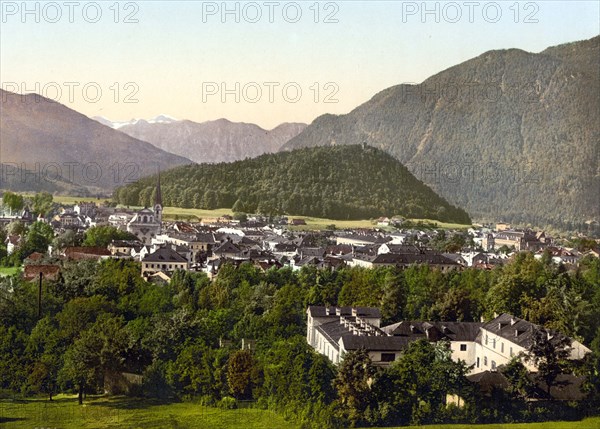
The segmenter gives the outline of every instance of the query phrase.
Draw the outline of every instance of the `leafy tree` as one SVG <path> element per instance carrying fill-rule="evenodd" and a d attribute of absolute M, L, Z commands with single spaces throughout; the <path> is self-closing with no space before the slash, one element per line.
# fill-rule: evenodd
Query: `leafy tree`
<path fill-rule="evenodd" d="M 95 390 L 100 388 L 104 379 L 104 375 L 109 371 L 121 371 L 128 346 L 128 335 L 124 327 L 122 318 L 105 314 L 96 321 L 92 327 L 81 334 L 66 351 L 63 364 L 59 377 L 64 385 L 72 384 L 77 387 L 79 404 L 83 404 L 83 396 L 89 388 Z"/>
<path fill-rule="evenodd" d="M 509 390 L 511 394 L 524 400 L 530 398 L 533 394 L 535 389 L 535 385 L 529 376 L 529 372 L 522 362 L 520 357 L 516 356 L 511 359 L 511 361 L 501 369 L 503 375 L 507 378 L 509 385 Z"/>
<path fill-rule="evenodd" d="M 24 206 L 24 199 L 22 195 L 6 191 L 3 195 L 3 204 L 8 207 L 11 212 L 16 212 L 22 210 Z"/>
<path fill-rule="evenodd" d="M 51 361 L 51 356 L 45 356 L 44 359 L 35 362 L 32 367 L 29 375 L 28 382 L 31 389 L 35 392 L 43 393 L 47 394 L 50 401 L 53 401 L 53 396 L 58 390 L 57 376 L 55 363 Z"/>
<path fill-rule="evenodd" d="M 359 349 L 359 350 L 347 352 L 344 356 L 339 368 L 334 384 L 338 393 L 341 406 L 344 417 L 347 418 L 353 427 L 364 421 L 365 411 L 372 401 L 370 383 L 375 373 L 375 369 L 365 349 Z"/>
<path fill-rule="evenodd" d="M 30 356 L 33 363 L 30 370 L 28 381 L 28 388 L 36 392 L 47 394 L 51 401 L 54 394 L 59 390 L 58 377 L 58 373 L 62 365 L 62 361 L 64 350 L 64 344 L 55 319 L 47 316 L 40 320 L 32 331 L 28 339 L 26 350 L 26 355 Z"/>
<path fill-rule="evenodd" d="M 40 192 L 42 193 L 37 193 L 33 196 L 31 200 L 33 213 L 44 216 L 48 216 L 52 210 L 53 198 L 52 194 L 45 192 Z"/>
<path fill-rule="evenodd" d="M 227 368 L 227 382 L 230 390 L 233 396 L 238 399 L 252 399 L 252 388 L 256 387 L 259 381 L 259 372 L 257 364 L 251 351 L 247 350 L 238 350 L 229 357 Z"/>
<path fill-rule="evenodd" d="M 539 329 L 533 331 L 531 344 L 525 357 L 525 361 L 530 361 L 538 368 L 539 376 L 546 384 L 548 397 L 550 394 L 551 387 L 554 386 L 557 376 L 562 373 L 566 365 L 566 361 L 570 354 L 571 350 L 569 337 L 554 334 L 544 329 Z"/>
<path fill-rule="evenodd" d="M 77 246 L 81 245 L 82 241 L 82 237 L 73 230 L 72 229 L 68 229 L 54 238 L 52 242 L 52 246 L 57 249 L 62 250 L 70 246 Z"/>
<path fill-rule="evenodd" d="M 100 372 L 101 368 L 100 355 L 102 348 L 102 340 L 96 336 L 94 332 L 90 331 L 84 331 L 80 338 L 76 339 L 72 345 L 67 349 L 64 359 L 64 365 L 59 374 L 59 378 L 64 386 L 70 385 L 75 386 L 78 394 L 78 403 L 82 406 L 84 395 L 90 387 L 94 389 L 99 386 L 101 376 Z"/>
<path fill-rule="evenodd" d="M 38 221 L 31 224 L 28 230 L 24 247 L 25 257 L 34 252 L 45 253 L 54 236 L 54 231 L 52 227 L 46 223 Z"/>
<path fill-rule="evenodd" d="M 445 404 L 447 394 L 454 394 L 467 399 L 472 397 L 471 387 L 465 376 L 469 369 L 464 362 L 456 362 L 452 360 L 449 345 L 441 341 L 434 346 L 424 339 L 411 342 L 399 360 L 393 363 L 388 372 L 394 389 L 391 395 L 392 407 L 399 410 L 399 418 L 402 423 L 422 424 L 435 422 L 436 416 L 442 415 Z"/>
<path fill-rule="evenodd" d="M 27 230 L 27 228 L 25 224 L 21 221 L 17 220 L 13 220 L 6 226 L 6 230 L 8 234 L 13 235 L 20 235 L 24 234 Z"/>
<path fill-rule="evenodd" d="M 83 246 L 89 246 L 106 247 L 114 240 L 136 240 L 137 238 L 132 234 L 109 225 L 102 226 L 94 226 L 85 231 L 85 237 L 83 242 Z"/>

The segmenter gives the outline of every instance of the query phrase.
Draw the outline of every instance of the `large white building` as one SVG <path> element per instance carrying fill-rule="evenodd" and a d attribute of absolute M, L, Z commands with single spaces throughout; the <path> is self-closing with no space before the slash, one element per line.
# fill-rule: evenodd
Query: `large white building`
<path fill-rule="evenodd" d="M 398 359 L 410 341 L 424 338 L 431 342 L 446 340 L 450 343 L 453 360 L 464 360 L 468 366 L 472 366 L 471 374 L 492 370 L 509 362 L 513 356 L 526 352 L 530 345 L 535 331 L 541 329 L 539 326 L 507 314 L 503 314 L 486 323 L 472 322 L 438 322 L 404 321 L 383 327 L 380 326 L 381 316 L 379 309 L 367 307 L 334 307 L 310 306 L 307 310 L 307 341 L 317 351 L 326 356 L 335 364 L 339 364 L 346 352 L 362 348 L 366 349 L 375 365 L 385 366 Z M 575 340 L 569 339 L 571 350 L 571 359 L 580 359 L 591 350 Z M 523 362 L 530 371 L 536 370 L 532 363 Z M 552 333 L 556 339 L 565 337 L 558 333 Z"/>

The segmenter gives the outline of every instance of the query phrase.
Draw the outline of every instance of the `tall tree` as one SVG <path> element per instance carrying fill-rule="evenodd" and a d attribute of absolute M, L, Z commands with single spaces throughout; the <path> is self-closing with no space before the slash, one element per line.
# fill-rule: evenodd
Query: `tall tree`
<path fill-rule="evenodd" d="M 546 392 L 550 397 L 550 392 L 555 383 L 556 378 L 562 373 L 566 365 L 566 359 L 570 356 L 571 348 L 569 338 L 549 331 L 542 328 L 533 331 L 532 342 L 524 359 L 533 363 L 537 367 L 539 376 L 545 383 L 547 388 Z"/>
<path fill-rule="evenodd" d="M 354 426 L 360 423 L 364 422 L 365 411 L 372 401 L 371 386 L 372 378 L 375 374 L 376 370 L 366 350 L 360 349 L 355 351 L 351 351 L 345 354 L 339 367 L 338 374 L 334 382 L 344 416 Z"/>
<path fill-rule="evenodd" d="M 258 384 L 258 370 L 257 363 L 251 351 L 247 350 L 239 350 L 230 355 L 227 367 L 227 381 L 231 392 L 234 397 L 238 399 L 252 399 L 252 389 Z"/>

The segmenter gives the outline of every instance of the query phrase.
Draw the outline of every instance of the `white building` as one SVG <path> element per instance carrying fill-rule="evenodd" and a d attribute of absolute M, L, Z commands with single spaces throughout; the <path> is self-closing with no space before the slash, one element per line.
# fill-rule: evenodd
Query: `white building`
<path fill-rule="evenodd" d="M 399 358 L 410 342 L 419 339 L 426 339 L 431 342 L 448 341 L 452 352 L 452 358 L 457 361 L 461 360 L 472 367 L 471 374 L 492 370 L 496 370 L 498 366 L 507 364 L 513 357 L 526 352 L 530 346 L 535 332 L 541 330 L 539 326 L 507 314 L 503 314 L 486 323 L 472 322 L 438 322 L 404 321 L 380 328 L 381 313 L 377 308 L 363 307 L 333 307 L 311 306 L 307 309 L 307 342 L 320 353 L 326 356 L 335 364 L 339 364 L 345 352 L 365 348 L 375 365 L 388 365 Z M 571 354 L 570 359 L 582 359 L 590 350 L 578 341 L 569 338 Z M 529 371 L 537 371 L 536 367 L 530 362 L 523 362 Z M 549 338 L 565 338 L 562 334 L 553 332 Z"/>

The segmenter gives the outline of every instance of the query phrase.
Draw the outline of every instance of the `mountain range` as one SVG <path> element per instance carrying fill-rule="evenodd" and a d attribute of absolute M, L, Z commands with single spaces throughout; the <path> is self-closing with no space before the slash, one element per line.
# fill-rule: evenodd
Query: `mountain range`
<path fill-rule="evenodd" d="M 128 121 L 111 121 L 110 119 L 100 116 L 95 116 L 90 118 L 102 124 L 110 127 L 116 129 L 118 129 L 126 125 L 132 125 L 137 123 L 143 121 L 147 122 L 151 124 L 158 123 L 170 123 L 177 122 L 177 119 L 171 117 L 163 114 L 164 115 L 159 115 L 147 121 L 143 119 L 132 119 Z"/>
<path fill-rule="evenodd" d="M 309 147 L 366 144 L 384 150 L 402 163 L 418 178 L 455 206 L 464 207 L 476 220 L 503 220 L 515 223 L 529 223 L 539 226 L 552 225 L 569 229 L 576 225 L 600 220 L 600 175 L 599 151 L 600 131 L 600 40 L 600 36 L 591 39 L 552 47 L 537 54 L 515 49 L 490 51 L 441 72 L 418 84 L 402 84 L 384 90 L 346 115 L 322 115 L 309 124 L 285 123 L 269 131 L 252 124 L 230 122 L 225 119 L 200 123 L 160 115 L 152 119 L 115 122 L 99 117 L 91 119 L 53 101 L 34 94 L 20 95 L 0 90 L 2 98 L 0 121 L 0 187 L 25 191 L 45 190 L 75 193 L 106 191 L 158 171 L 194 162 L 211 163 L 230 162 L 273 152 Z"/>
<path fill-rule="evenodd" d="M 367 144 L 385 150 L 406 165 L 410 171 L 452 203 L 465 208 L 475 218 L 547 225 L 567 226 L 600 219 L 600 171 L 598 154 L 600 135 L 600 49 L 600 37 L 552 47 L 537 54 L 515 49 L 491 51 L 441 72 L 416 85 L 399 85 L 384 90 L 346 115 L 322 115 L 301 133 L 285 144 L 282 151 L 304 147 Z"/>
<path fill-rule="evenodd" d="M 131 137 L 91 119 L 59 103 L 36 94 L 21 95 L 0 90 L 1 102 L 0 129 L 0 162 L 3 166 L 0 187 L 24 191 L 38 191 L 44 189 L 68 192 L 75 190 L 79 193 L 100 192 L 131 182 L 148 175 L 180 165 L 192 163 L 189 159 L 166 152 L 148 143 Z"/>
<path fill-rule="evenodd" d="M 163 115 L 151 120 L 133 120 L 128 123 L 118 123 L 114 126 L 119 130 L 133 137 L 150 143 L 164 150 L 190 159 L 195 162 L 202 163 L 208 163 L 229 162 L 258 156 L 262 154 L 277 152 L 289 140 L 301 132 L 308 125 L 300 123 L 284 123 L 271 130 L 266 130 L 254 124 L 232 122 L 226 119 L 222 119 L 199 123 L 188 120 L 178 121 Z"/>

